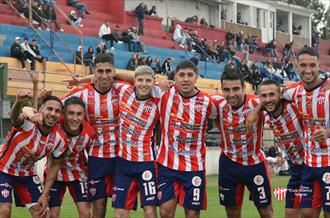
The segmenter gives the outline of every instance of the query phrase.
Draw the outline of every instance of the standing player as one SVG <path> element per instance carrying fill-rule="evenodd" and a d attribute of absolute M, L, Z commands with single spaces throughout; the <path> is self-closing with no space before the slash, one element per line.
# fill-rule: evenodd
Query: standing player
<path fill-rule="evenodd" d="M 95 64 L 94 75 L 95 84 L 89 83 L 81 88 L 78 88 L 72 91 L 67 97 L 76 96 L 80 98 L 86 105 L 86 116 L 88 121 L 96 132 L 95 139 L 90 148 L 88 162 L 88 194 L 89 200 L 93 202 L 93 217 L 98 218 L 105 218 L 108 193 L 112 191 L 112 185 L 118 147 L 118 133 L 119 103 L 118 105 L 119 97 L 117 88 L 121 86 L 123 83 L 114 82 L 115 75 L 114 60 L 112 55 L 106 53 L 97 56 L 94 61 Z"/>
<path fill-rule="evenodd" d="M 285 217 L 288 218 L 301 218 L 301 197 L 300 188 L 301 182 L 302 164 L 304 161 L 304 141 L 303 128 L 301 123 L 301 119 L 296 106 L 288 101 L 281 99 L 281 92 L 280 85 L 276 82 L 272 80 L 266 80 L 259 85 L 259 90 L 260 102 L 263 108 L 267 111 L 266 122 L 270 127 L 274 133 L 275 141 L 285 149 L 293 164 L 290 168 L 291 177 L 287 186 Z"/>
<path fill-rule="evenodd" d="M 311 217 L 317 217 L 320 211 L 319 209 L 313 208 L 314 202 L 314 197 L 316 180 L 320 183 L 322 196 L 323 209 L 325 217 L 330 218 L 330 91 L 326 88 L 328 80 L 322 80 L 319 75 L 319 53 L 312 48 L 308 47 L 303 47 L 297 54 L 297 67 L 303 81 L 298 84 L 293 85 L 286 90 L 284 97 L 289 100 L 294 100 L 302 119 L 305 142 L 305 162 L 302 171 L 302 212 L 304 218 Z"/>
<path fill-rule="evenodd" d="M 256 96 L 252 94 L 246 94 L 244 90 L 245 86 L 242 74 L 235 69 L 226 69 L 223 74 L 221 80 L 222 91 L 224 96 L 214 94 L 213 98 L 218 111 L 217 124 L 221 134 L 221 147 L 222 151 L 219 163 L 219 187 L 220 203 L 226 207 L 227 216 L 231 218 L 241 217 L 241 208 L 245 184 L 251 193 L 255 204 L 261 217 L 265 218 L 273 217 L 271 201 L 271 190 L 264 153 L 261 149 L 262 143 L 263 117 L 260 115 L 258 122 L 252 131 L 248 131 L 244 121 L 254 108 L 259 104 Z"/>
<path fill-rule="evenodd" d="M 162 134 L 160 149 L 157 157 L 159 178 L 158 182 L 159 190 L 157 195 L 160 205 L 160 213 L 161 217 L 166 218 L 174 217 L 178 198 L 180 203 L 185 209 L 185 217 L 200 217 L 200 210 L 206 208 L 206 196 L 205 165 L 205 135 L 208 119 L 211 118 L 214 107 L 210 97 L 195 87 L 198 76 L 198 70 L 195 64 L 186 60 L 179 63 L 176 68 L 174 76 L 176 86 L 172 88 L 162 96 L 159 105 Z"/>
<path fill-rule="evenodd" d="M 17 205 L 25 205 L 33 217 L 44 217 L 47 211 L 48 199 L 50 188 L 56 178 L 57 173 L 61 163 L 61 157 L 66 151 L 66 145 L 61 130 L 56 124 L 60 117 L 62 110 L 62 103 L 56 96 L 49 96 L 43 100 L 40 110 L 42 120 L 42 124 L 34 124 L 22 116 L 21 111 L 23 104 L 32 94 L 26 90 L 19 90 L 16 100 L 11 112 L 11 119 L 14 127 L 11 131 L 5 144 L 1 149 L 0 164 L 0 211 L 1 217 L 11 217 L 12 192 L 13 188 Z M 48 155 L 53 160 L 49 168 L 49 173 L 46 178 L 44 190 L 43 193 L 40 181 L 34 170 L 35 163 L 39 160 Z"/>
<path fill-rule="evenodd" d="M 135 86 L 129 85 L 122 86 L 119 90 L 119 112 L 120 110 L 119 121 L 120 125 L 119 130 L 119 149 L 118 158 L 116 166 L 116 172 L 114 192 L 112 199 L 115 210 L 115 217 L 119 218 L 122 217 L 124 218 L 129 217 L 129 209 L 133 208 L 135 204 L 135 200 L 137 196 L 136 181 L 138 185 L 141 195 L 141 205 L 144 209 L 144 217 L 153 218 L 157 217 L 156 204 L 157 206 L 156 189 L 156 178 L 154 158 L 155 154 L 154 147 L 154 131 L 156 124 L 159 120 L 159 114 L 157 106 L 160 98 L 151 97 L 152 90 L 156 96 L 162 91 L 157 87 L 153 88 L 154 80 L 154 72 L 149 66 L 141 66 L 136 69 L 134 82 Z"/>
<path fill-rule="evenodd" d="M 63 159 L 57 178 L 51 189 L 50 194 L 49 206 L 50 208 L 50 218 L 56 218 L 60 217 L 60 209 L 67 186 L 68 187 L 71 195 L 77 207 L 80 218 L 88 218 L 90 217 L 87 188 L 87 161 L 84 152 L 86 150 L 88 151 L 90 145 L 94 138 L 94 131 L 87 121 L 84 121 L 85 111 L 85 105 L 83 101 L 77 97 L 73 96 L 65 100 L 64 105 L 64 120 L 61 125 L 63 131 L 66 139 L 69 143 L 67 152 Z M 51 161 L 47 164 L 50 165 Z"/>

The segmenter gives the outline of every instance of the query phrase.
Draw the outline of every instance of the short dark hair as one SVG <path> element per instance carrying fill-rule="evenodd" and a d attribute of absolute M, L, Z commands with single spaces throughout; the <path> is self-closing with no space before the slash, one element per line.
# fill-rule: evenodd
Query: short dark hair
<path fill-rule="evenodd" d="M 99 63 L 104 63 L 108 62 L 110 64 L 114 66 L 114 58 L 112 54 L 107 53 L 103 53 L 98 55 L 97 55 L 94 61 L 94 63 L 95 65 Z"/>
<path fill-rule="evenodd" d="M 259 86 L 260 89 L 261 86 L 268 85 L 273 85 L 277 86 L 277 87 L 280 91 L 281 87 L 280 85 L 277 81 L 269 79 L 268 80 L 264 80 Z"/>
<path fill-rule="evenodd" d="M 300 55 L 307 54 L 311 56 L 316 56 L 317 58 L 318 59 L 319 59 L 319 55 L 318 50 L 317 52 L 314 48 L 308 47 L 304 47 L 302 48 L 298 51 L 296 56 L 298 61 Z"/>
<path fill-rule="evenodd" d="M 37 40 L 33 38 L 32 41 L 32 42 Z"/>
<path fill-rule="evenodd" d="M 47 97 L 43 98 L 41 106 L 42 105 L 44 105 L 47 101 L 51 101 L 51 100 L 59 102 L 61 105 L 62 110 L 63 108 L 63 106 L 62 102 L 59 98 L 55 96 L 49 95 L 50 96 L 45 96 Z"/>
<path fill-rule="evenodd" d="M 175 72 L 176 74 L 179 70 L 184 69 L 190 68 L 193 69 L 194 73 L 197 74 L 198 74 L 198 69 L 197 67 L 192 61 L 188 60 L 184 60 L 180 62 L 179 62 L 176 67 Z"/>
<path fill-rule="evenodd" d="M 82 106 L 85 110 L 85 104 L 80 98 L 76 96 L 73 96 L 65 100 L 64 105 L 64 111 L 68 106 L 73 105 L 77 105 L 75 104 Z"/>
<path fill-rule="evenodd" d="M 25 42 L 25 40 L 29 40 L 26 36 L 24 39 Z"/>
<path fill-rule="evenodd" d="M 221 77 L 221 85 L 223 82 L 223 80 L 240 80 L 242 87 L 244 84 L 244 79 L 242 73 L 236 68 L 225 68 L 225 69 Z"/>

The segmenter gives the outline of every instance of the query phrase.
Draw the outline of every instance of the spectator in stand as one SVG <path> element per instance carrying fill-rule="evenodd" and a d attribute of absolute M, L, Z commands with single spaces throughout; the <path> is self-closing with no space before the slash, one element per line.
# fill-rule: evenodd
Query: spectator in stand
<path fill-rule="evenodd" d="M 93 74 L 94 60 L 95 56 L 94 52 L 93 47 L 89 47 L 87 51 L 83 56 L 83 61 L 85 65 L 89 67 L 90 74 Z"/>
<path fill-rule="evenodd" d="M 104 42 L 102 41 L 100 41 L 97 46 L 96 51 L 96 56 L 100 54 L 106 53 L 107 47 L 106 47 Z"/>
<path fill-rule="evenodd" d="M 57 19 L 54 6 L 51 2 L 51 4 L 46 4 L 46 3 L 42 5 L 43 14 L 45 19 L 49 22 L 54 22 L 58 30 L 58 31 L 63 32 L 65 31 L 62 29 L 60 21 L 58 20 Z"/>
<path fill-rule="evenodd" d="M 161 62 L 160 58 L 156 57 L 158 58 L 155 58 L 155 60 L 154 64 L 152 68 L 154 70 L 155 74 L 162 74 L 163 72 L 162 65 L 161 67 Z"/>
<path fill-rule="evenodd" d="M 146 49 L 145 48 L 144 44 L 140 39 L 138 35 L 136 33 L 136 28 L 132 26 L 128 34 L 129 39 L 128 43 L 128 47 L 129 51 L 138 52 L 144 51 L 143 52 L 143 53 L 147 53 Z M 131 45 L 131 44 L 133 43 L 133 49 Z"/>
<path fill-rule="evenodd" d="M 13 1 L 13 3 L 14 6 L 20 14 L 20 17 L 24 18 L 28 18 L 29 16 L 29 11 L 28 4 L 26 0 L 17 0 Z"/>
<path fill-rule="evenodd" d="M 167 76 L 169 80 L 173 80 L 173 76 L 172 74 L 173 70 L 172 65 L 173 61 L 173 59 L 174 58 L 168 57 L 164 62 L 162 66 L 162 70 Z"/>
<path fill-rule="evenodd" d="M 158 16 L 157 12 L 156 11 L 156 7 L 154 4 L 151 9 L 148 11 L 148 15 L 151 16 Z"/>
<path fill-rule="evenodd" d="M 199 16 L 195 15 L 191 17 L 189 17 L 184 21 L 187 23 L 193 23 L 198 24 L 198 17 Z"/>
<path fill-rule="evenodd" d="M 21 63 L 23 69 L 26 70 L 25 61 L 26 60 L 27 60 L 26 56 L 24 54 L 22 49 L 20 45 L 20 38 L 18 37 L 16 37 L 14 42 L 11 47 L 11 57 L 13 57 L 19 60 Z M 30 61 L 29 61 L 30 63 L 32 62 Z"/>
<path fill-rule="evenodd" d="M 81 24 L 82 18 L 80 17 L 78 18 L 76 14 L 75 10 L 71 10 L 70 15 L 68 17 L 72 24 L 76 26 L 83 27 L 83 24 Z"/>
<path fill-rule="evenodd" d="M 137 54 L 138 66 L 140 66 L 145 65 L 144 61 L 144 57 L 143 57 L 139 54 Z"/>
<path fill-rule="evenodd" d="M 145 60 L 145 65 L 152 67 L 151 66 L 153 62 L 153 60 L 152 56 L 148 56 Z"/>
<path fill-rule="evenodd" d="M 137 17 L 139 25 L 138 34 L 139 35 L 144 35 L 144 18 L 145 14 L 149 13 L 148 12 L 147 10 L 147 6 L 146 4 L 142 2 L 143 3 L 141 3 L 136 7 L 134 12 Z"/>
<path fill-rule="evenodd" d="M 276 49 L 276 42 L 273 38 L 273 40 L 270 40 L 272 41 L 268 43 L 263 50 L 263 55 L 268 56 L 266 55 L 271 54 L 271 57 L 273 57 L 277 58 Z"/>
<path fill-rule="evenodd" d="M 285 44 L 283 50 L 283 55 L 281 61 L 285 60 L 286 59 L 292 58 L 295 59 L 295 53 L 293 49 L 293 45 L 294 41 L 293 41 L 289 43 L 287 43 Z"/>
<path fill-rule="evenodd" d="M 218 58 L 218 52 L 217 50 L 218 44 L 217 40 L 211 40 L 213 41 L 209 41 L 207 44 L 206 50 L 205 50 L 208 55 L 215 61 L 219 61 L 217 60 Z"/>
<path fill-rule="evenodd" d="M 109 41 L 110 43 L 110 48 L 111 50 L 115 50 L 114 46 L 113 48 L 113 43 L 114 41 L 118 42 L 118 39 L 114 37 L 115 36 L 111 33 L 110 24 L 108 20 L 105 20 L 104 22 L 99 29 L 99 33 L 98 33 L 100 38 L 106 41 Z"/>
<path fill-rule="evenodd" d="M 200 54 L 196 53 L 195 54 L 190 60 L 191 61 L 192 61 L 197 67 L 200 59 Z"/>
<path fill-rule="evenodd" d="M 208 24 L 205 18 L 201 18 L 200 23 L 200 25 L 206 26 L 207 28 Z"/>
<path fill-rule="evenodd" d="M 229 28 L 226 34 L 226 45 L 228 49 L 233 43 L 234 34 L 232 33 L 230 29 Z"/>
<path fill-rule="evenodd" d="M 129 60 L 127 64 L 127 70 L 131 70 L 134 71 L 138 66 L 138 54 L 136 53 L 135 52 Z"/>
<path fill-rule="evenodd" d="M 175 30 L 173 34 L 173 40 L 178 43 L 181 48 L 185 48 L 186 40 L 186 35 L 182 28 L 179 24 L 177 24 Z"/>
<path fill-rule="evenodd" d="M 76 8 L 78 11 L 79 9 L 80 15 L 81 16 L 79 17 L 84 18 L 85 14 L 89 15 L 90 14 L 86 7 L 84 3 L 82 3 L 77 0 L 68 0 L 67 2 L 69 6 Z"/>
<path fill-rule="evenodd" d="M 293 23 L 292 26 L 292 34 L 297 35 L 301 35 L 302 33 L 302 26 L 297 26 L 296 23 Z"/>
<path fill-rule="evenodd" d="M 248 25 L 248 23 L 242 20 L 241 12 L 238 12 L 237 15 L 237 23 L 243 25 Z"/>
<path fill-rule="evenodd" d="M 319 38 L 319 36 L 317 32 L 315 27 L 312 27 L 312 36 L 311 34 L 312 39 L 311 44 L 312 42 L 312 47 L 316 50 L 318 50 Z"/>
<path fill-rule="evenodd" d="M 43 68 L 43 72 L 46 72 L 47 57 L 45 57 L 41 56 L 40 51 L 40 47 L 37 43 L 36 39 L 32 39 L 32 44 L 31 42 L 30 47 L 32 50 L 36 55 L 35 59 L 39 62 L 42 63 Z"/>
<path fill-rule="evenodd" d="M 249 34 L 248 37 L 245 38 L 245 42 L 249 47 L 249 53 L 252 54 L 253 54 L 253 53 L 255 50 L 256 48 L 257 50 L 258 46 L 256 39 L 257 36 L 253 36 L 252 34 Z"/>
<path fill-rule="evenodd" d="M 237 34 L 236 35 L 236 50 L 238 51 L 242 51 L 244 48 L 243 41 L 244 43 L 244 34 L 243 36 L 244 32 L 242 31 L 241 31 Z"/>
<path fill-rule="evenodd" d="M 112 34 L 116 42 L 116 43 L 121 44 L 123 43 L 123 39 L 121 35 L 122 35 L 120 31 L 121 26 L 119 25 L 115 25 L 115 26 L 112 31 Z"/>
<path fill-rule="evenodd" d="M 241 72 L 243 77 L 245 81 L 247 81 L 250 74 L 250 70 L 248 65 L 248 61 L 243 59 L 241 61 L 240 68 L 240 72 Z"/>
<path fill-rule="evenodd" d="M 247 79 L 252 85 L 254 92 L 257 92 L 258 87 L 261 82 L 263 81 L 263 77 L 259 74 L 259 70 L 257 66 L 253 63 L 250 68 L 250 74 L 248 78 Z"/>
<path fill-rule="evenodd" d="M 83 47 L 81 46 L 79 46 L 76 53 L 75 52 L 74 63 L 76 64 L 80 64 L 78 65 L 82 64 L 82 61 L 80 60 L 83 60 Z"/>
<path fill-rule="evenodd" d="M 31 61 L 31 70 L 35 70 L 36 68 L 36 63 L 35 59 L 39 57 L 33 52 L 34 51 L 30 48 L 29 44 L 29 40 L 26 36 L 24 39 L 24 42 L 20 44 L 21 47 L 25 56 L 27 57 L 27 59 Z"/>

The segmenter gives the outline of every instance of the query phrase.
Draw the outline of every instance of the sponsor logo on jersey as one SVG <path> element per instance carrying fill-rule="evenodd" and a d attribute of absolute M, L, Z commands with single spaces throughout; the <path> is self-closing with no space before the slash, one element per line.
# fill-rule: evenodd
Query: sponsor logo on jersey
<path fill-rule="evenodd" d="M 264 178 L 260 175 L 256 175 L 254 178 L 254 183 L 259 186 L 263 184 L 264 182 Z"/>
<path fill-rule="evenodd" d="M 9 192 L 7 189 L 5 189 L 1 191 L 1 193 L 4 198 L 8 198 L 10 193 Z"/>

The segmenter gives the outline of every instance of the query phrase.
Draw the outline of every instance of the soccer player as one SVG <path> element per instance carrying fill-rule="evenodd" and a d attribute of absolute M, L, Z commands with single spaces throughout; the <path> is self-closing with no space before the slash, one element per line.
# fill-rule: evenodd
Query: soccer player
<path fill-rule="evenodd" d="M 221 134 L 221 154 L 219 162 L 219 189 L 220 203 L 226 207 L 227 216 L 231 218 L 241 217 L 241 208 L 244 190 L 244 186 L 247 186 L 252 195 L 255 204 L 258 210 L 260 216 L 264 218 L 273 217 L 271 201 L 271 190 L 264 153 L 261 149 L 262 143 L 263 118 L 261 114 L 258 123 L 254 126 L 253 131 L 249 131 L 245 125 L 245 119 L 259 103 L 257 96 L 250 94 L 246 94 L 244 90 L 245 87 L 242 75 L 237 69 L 226 69 L 223 73 L 221 80 L 221 85 L 223 96 L 219 95 L 212 96 L 218 112 L 217 124 Z"/>
<path fill-rule="evenodd" d="M 206 150 L 205 145 L 205 135 L 208 119 L 212 117 L 215 111 L 211 98 L 206 94 L 196 88 L 195 86 L 198 76 L 198 70 L 195 64 L 190 61 L 185 60 L 177 64 L 174 77 L 176 85 L 162 95 L 159 105 L 159 109 L 161 120 L 162 138 L 157 158 L 158 168 L 158 185 L 159 189 L 157 195 L 160 206 L 160 217 L 167 218 L 175 217 L 176 206 L 178 201 L 185 209 L 185 217 L 200 217 L 200 210 L 206 208 L 205 155 Z"/>
<path fill-rule="evenodd" d="M 315 184 L 319 181 L 321 188 L 323 209 L 325 217 L 330 218 L 330 90 L 327 90 L 327 79 L 322 80 L 319 75 L 319 53 L 312 48 L 305 47 L 297 52 L 297 68 L 300 73 L 302 81 L 289 87 L 284 94 L 285 99 L 294 101 L 298 108 L 298 112 L 302 117 L 303 128 L 305 140 L 305 161 L 302 170 L 302 186 L 301 190 L 302 194 L 302 212 L 304 218 L 317 217 L 320 211 L 318 208 L 313 208 L 314 203 Z"/>
<path fill-rule="evenodd" d="M 259 85 L 259 89 L 260 103 L 267 113 L 266 122 L 270 127 L 274 134 L 275 140 L 279 145 L 285 149 L 292 162 L 290 169 L 291 177 L 287 186 L 286 202 L 285 207 L 285 218 L 301 218 L 301 195 L 300 190 L 301 182 L 302 164 L 304 161 L 304 148 L 305 144 L 304 140 L 303 129 L 300 116 L 297 108 L 292 102 L 281 99 L 282 96 L 280 86 L 275 80 L 266 80 Z"/>
<path fill-rule="evenodd" d="M 76 88 L 66 97 L 77 96 L 86 104 L 86 118 L 96 132 L 95 139 L 90 148 L 88 162 L 88 194 L 89 200 L 93 202 L 93 217 L 98 218 L 104 218 L 106 213 L 107 197 L 112 194 L 112 190 L 113 178 L 115 171 L 116 158 L 118 150 L 118 137 L 119 127 L 118 123 L 119 115 L 119 94 L 117 88 L 124 84 L 122 83 L 114 81 L 115 75 L 114 60 L 112 55 L 105 53 L 97 56 L 94 61 L 95 65 L 94 74 L 94 83 L 89 83 L 80 88 Z"/>
<path fill-rule="evenodd" d="M 151 97 L 152 91 L 155 96 L 159 96 L 161 92 L 159 87 L 153 87 L 154 81 L 154 72 L 149 66 L 140 66 L 135 71 L 134 86 L 130 85 L 124 85 L 119 89 L 119 109 L 120 113 L 119 118 L 119 150 L 117 163 L 116 165 L 114 193 L 112 197 L 113 203 L 115 210 L 115 217 L 119 218 L 121 217 L 125 218 L 129 217 L 129 210 L 134 207 L 138 191 L 140 190 L 141 196 L 141 207 L 144 208 L 144 217 L 153 218 L 157 217 L 156 204 L 157 206 L 156 187 L 155 159 L 154 142 L 154 129 L 160 117 L 158 107 L 159 98 Z"/>
<path fill-rule="evenodd" d="M 1 150 L 0 163 L 0 211 L 1 217 L 11 217 L 12 189 L 14 192 L 17 206 L 25 206 L 30 212 L 33 217 L 45 217 L 47 212 L 48 196 L 51 186 L 54 182 L 61 163 L 61 157 L 66 151 L 66 144 L 64 140 L 63 134 L 57 123 L 60 117 L 62 110 L 62 105 L 61 100 L 54 96 L 49 96 L 43 100 L 40 110 L 42 118 L 42 123 L 35 124 L 24 118 L 21 110 L 25 103 L 31 96 L 31 92 L 27 90 L 19 90 L 17 96 L 16 101 L 11 111 L 11 119 L 14 126 L 9 135 L 6 142 Z M 52 159 L 52 163 L 49 167 L 49 172 L 46 178 L 43 192 L 38 176 L 35 171 L 35 163 L 47 155 Z"/>
<path fill-rule="evenodd" d="M 68 150 L 64 157 L 56 180 L 51 189 L 50 194 L 49 206 L 50 208 L 50 218 L 60 218 L 60 209 L 67 186 L 68 187 L 71 195 L 77 207 L 79 216 L 81 218 L 90 218 L 87 188 L 87 161 L 84 152 L 86 150 L 88 151 L 89 147 L 95 136 L 95 132 L 88 122 L 84 120 L 85 112 L 85 105 L 83 101 L 77 97 L 73 96 L 65 100 L 64 105 L 64 120 L 61 125 L 61 127 L 65 135 L 65 139 L 69 142 Z M 47 163 L 50 165 L 51 161 Z"/>

